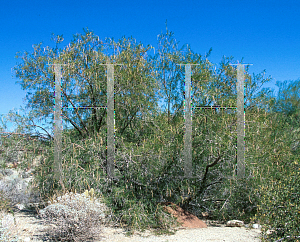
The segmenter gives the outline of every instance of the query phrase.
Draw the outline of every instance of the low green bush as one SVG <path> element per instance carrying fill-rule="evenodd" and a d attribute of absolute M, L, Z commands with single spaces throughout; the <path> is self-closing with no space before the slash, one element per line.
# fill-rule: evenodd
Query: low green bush
<path fill-rule="evenodd" d="M 248 176 L 250 177 L 239 179 L 232 178 L 226 183 L 228 184 L 225 189 L 226 192 L 223 193 L 223 197 L 222 202 L 215 204 L 211 216 L 214 219 L 219 220 L 225 222 L 229 220 L 241 220 L 245 222 L 243 223 L 248 223 L 252 224 L 254 222 L 252 218 L 256 214 L 260 195 L 257 191 L 256 180 L 252 176 Z"/>
<path fill-rule="evenodd" d="M 265 184 L 260 187 L 262 191 L 263 196 L 262 196 L 256 217 L 259 218 L 263 225 L 262 229 L 262 233 L 264 237 L 264 241 L 300 241 L 300 168 L 298 164 L 289 164 L 291 167 L 285 172 L 278 172 L 276 177 L 270 178 Z M 268 229 L 271 233 L 267 233 Z"/>

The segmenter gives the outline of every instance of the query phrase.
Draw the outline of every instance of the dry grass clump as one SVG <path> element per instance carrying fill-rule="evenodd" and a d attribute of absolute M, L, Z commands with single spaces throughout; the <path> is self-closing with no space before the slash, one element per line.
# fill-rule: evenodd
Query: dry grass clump
<path fill-rule="evenodd" d="M 52 228 L 48 235 L 53 239 L 63 241 L 86 241 L 93 239 L 99 235 L 99 230 L 101 225 L 105 224 L 106 220 L 105 218 L 107 209 L 106 206 L 93 196 L 93 190 L 89 191 L 84 192 L 86 193 L 78 194 L 71 192 L 56 198 L 53 202 L 49 202 L 50 205 L 40 211 L 40 217 L 48 224 L 53 225 L 53 230 Z"/>

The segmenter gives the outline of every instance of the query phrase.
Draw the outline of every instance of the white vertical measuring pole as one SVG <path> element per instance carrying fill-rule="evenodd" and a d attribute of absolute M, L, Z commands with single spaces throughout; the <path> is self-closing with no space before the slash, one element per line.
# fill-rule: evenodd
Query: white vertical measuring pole
<path fill-rule="evenodd" d="M 184 110 L 185 124 L 184 147 L 184 178 L 191 178 L 192 176 L 192 119 L 191 98 L 191 65 L 200 65 L 198 64 L 176 64 L 179 65 L 185 65 L 185 100 L 184 104 L 185 108 Z"/>
<path fill-rule="evenodd" d="M 62 167 L 61 160 L 62 154 L 61 156 L 62 151 L 61 149 L 62 139 L 61 134 L 62 136 L 62 124 L 61 113 L 62 115 L 61 106 L 61 65 L 59 64 L 54 64 L 55 72 L 55 100 L 54 121 L 54 172 L 54 176 L 55 180 L 60 182 L 62 185 Z"/>
<path fill-rule="evenodd" d="M 115 154 L 114 129 L 115 122 L 114 115 L 114 68 L 113 64 L 107 64 L 107 173 L 108 177 L 114 177 L 114 170 Z"/>
<path fill-rule="evenodd" d="M 244 177 L 245 175 L 245 158 L 244 154 L 245 150 L 245 121 L 244 100 L 244 64 L 238 64 L 237 67 L 237 178 L 239 179 Z"/>
<path fill-rule="evenodd" d="M 114 170 L 115 162 L 115 144 L 114 140 L 115 132 L 115 126 L 114 105 L 114 65 L 124 65 L 122 64 L 112 64 L 108 63 L 106 64 L 98 64 L 101 65 L 106 65 L 107 67 L 107 174 L 109 178 L 115 178 Z"/>
<path fill-rule="evenodd" d="M 184 167 L 184 176 L 187 178 L 192 176 L 192 122 L 191 101 L 191 65 L 187 64 L 186 66 L 185 64 L 185 124 L 184 155 L 184 162 L 185 160 Z"/>

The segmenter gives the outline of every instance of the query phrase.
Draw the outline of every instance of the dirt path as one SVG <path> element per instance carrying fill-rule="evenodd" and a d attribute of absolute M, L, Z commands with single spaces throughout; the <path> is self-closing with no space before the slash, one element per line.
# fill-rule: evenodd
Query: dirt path
<path fill-rule="evenodd" d="M 130 237 L 126 236 L 126 230 L 121 228 L 103 227 L 100 238 L 95 241 L 118 242 L 167 242 L 176 242 L 174 241 L 187 242 L 191 241 L 195 242 L 199 241 L 230 242 L 257 242 L 262 241 L 259 239 L 261 231 L 260 229 L 248 229 L 244 227 L 226 227 L 221 224 L 212 225 L 212 221 L 203 220 L 208 224 L 208 228 L 196 229 L 190 229 L 178 228 L 178 231 L 173 235 L 163 235 L 159 236 L 155 235 L 150 231 L 146 231 L 142 233 L 138 232 L 131 236 Z M 10 230 L 12 234 L 18 234 L 21 242 L 26 241 L 32 241 L 36 242 L 47 241 L 45 229 L 50 227 L 43 225 L 42 220 L 36 217 L 37 215 L 26 211 L 23 211 L 15 213 L 15 218 L 16 226 L 10 226 Z M 14 225 L 13 219 L 11 215 L 6 215 L 7 217 L 3 220 Z"/>

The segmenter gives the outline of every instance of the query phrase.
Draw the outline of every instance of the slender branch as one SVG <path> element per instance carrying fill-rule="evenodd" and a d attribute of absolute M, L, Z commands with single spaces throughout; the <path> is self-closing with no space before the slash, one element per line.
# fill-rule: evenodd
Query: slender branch
<path fill-rule="evenodd" d="M 204 184 L 205 184 L 209 168 L 214 166 L 218 164 L 218 163 L 221 158 L 221 154 L 219 154 L 219 155 L 214 162 L 206 166 L 206 168 L 204 176 L 202 180 L 202 185 L 201 185 L 204 189 Z"/>
<path fill-rule="evenodd" d="M 65 118 L 68 119 L 71 124 L 78 130 L 81 136 L 83 136 L 81 129 L 75 124 L 77 123 L 75 123 L 68 117 L 64 115 L 61 115 Z"/>
<path fill-rule="evenodd" d="M 223 179 L 221 178 L 222 179 L 217 180 L 219 181 L 213 182 L 205 186 L 204 185 L 204 189 L 205 189 L 211 186 L 222 182 L 221 180 Z"/>
<path fill-rule="evenodd" d="M 31 120 L 33 124 L 34 125 L 27 125 L 30 126 L 34 126 L 40 128 L 46 132 L 48 136 L 49 137 L 51 137 L 49 138 L 53 140 L 53 138 L 49 133 L 47 130 L 40 126 L 35 124 L 33 120 Z"/>
<path fill-rule="evenodd" d="M 197 196 L 201 195 L 201 194 L 204 190 L 206 188 L 214 184 L 220 183 L 221 181 L 219 180 L 210 184 L 205 186 L 205 183 L 206 181 L 209 168 L 214 166 L 217 165 L 221 158 L 221 154 L 219 154 L 215 161 L 212 163 L 206 166 L 206 170 L 201 182 L 200 188 L 197 192 L 196 194 L 192 195 L 185 200 L 182 204 L 184 206 L 188 204 Z"/>
<path fill-rule="evenodd" d="M 31 134 L 15 133 L 13 132 L 0 132 L 0 134 L 4 133 L 2 134 L 8 134 L 8 135 L 4 137 L 7 137 L 9 135 L 20 135 L 27 136 L 25 135 L 30 136 L 29 139 L 33 140 L 37 140 L 31 137 L 37 137 L 35 136 L 34 136 Z M 37 136 L 40 137 L 44 137 L 42 136 Z"/>

